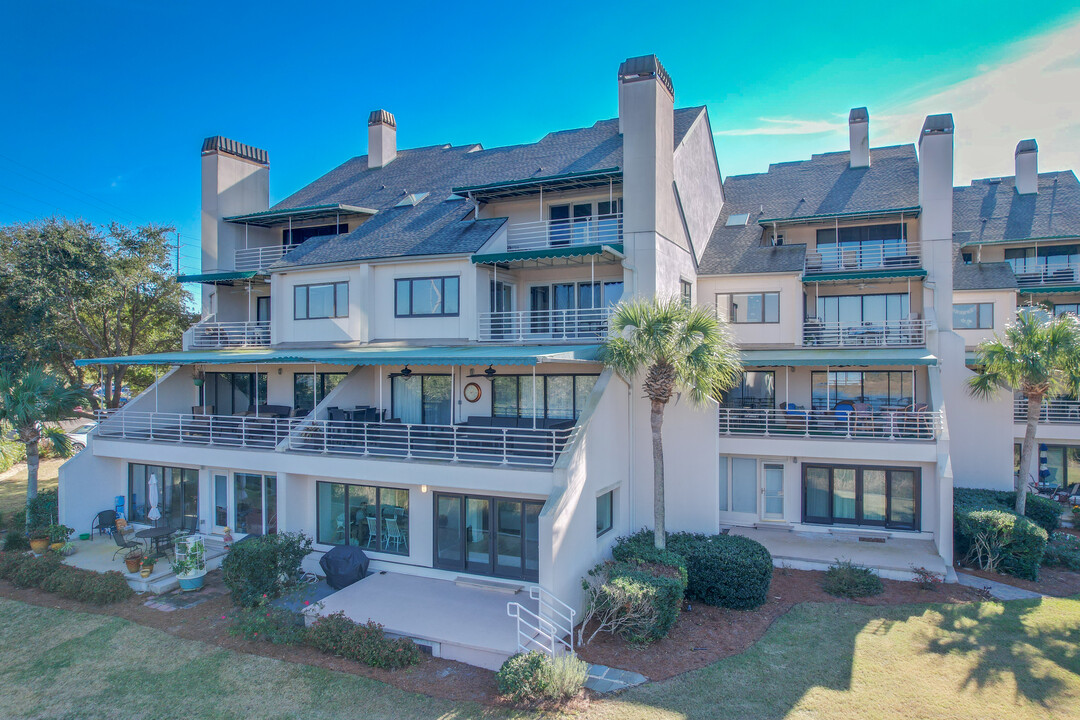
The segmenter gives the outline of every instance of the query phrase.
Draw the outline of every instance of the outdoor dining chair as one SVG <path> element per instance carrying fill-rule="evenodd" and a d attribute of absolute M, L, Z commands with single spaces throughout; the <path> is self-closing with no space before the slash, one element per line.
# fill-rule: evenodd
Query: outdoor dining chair
<path fill-rule="evenodd" d="M 114 510 L 103 510 L 98 513 L 92 521 L 90 535 L 90 540 L 93 540 L 95 529 L 101 534 L 105 534 L 107 530 L 111 531 L 115 528 L 115 524 L 118 516 Z"/>
<path fill-rule="evenodd" d="M 143 549 L 143 544 L 135 540 L 128 540 L 120 532 L 113 532 L 112 537 L 118 547 L 113 556 L 113 561 L 122 552 L 126 552 L 133 549 Z"/>

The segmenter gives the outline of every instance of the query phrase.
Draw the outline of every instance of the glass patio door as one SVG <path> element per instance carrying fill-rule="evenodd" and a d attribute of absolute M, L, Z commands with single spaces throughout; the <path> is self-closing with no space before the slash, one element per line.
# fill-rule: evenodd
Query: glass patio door
<path fill-rule="evenodd" d="M 762 493 L 763 497 L 762 508 L 762 520 L 784 520 L 784 466 L 777 464 L 764 464 Z"/>
<path fill-rule="evenodd" d="M 484 574 L 492 574 L 492 539 L 491 534 L 490 501 L 485 498 L 479 498 L 467 497 L 465 509 L 466 547 L 466 570 L 471 573 Z"/>
<path fill-rule="evenodd" d="M 277 532 L 277 497 L 276 476 L 247 473 L 234 473 L 234 503 L 235 511 L 234 530 L 240 534 L 255 535 L 273 534 Z"/>
<path fill-rule="evenodd" d="M 535 581 L 538 577 L 539 563 L 539 517 L 543 503 L 506 498 L 465 496 L 435 493 L 435 512 L 434 567 L 441 569 L 463 571 L 474 574 Z"/>
<path fill-rule="evenodd" d="M 463 497 L 459 496 L 436 494 L 435 513 L 435 567 L 452 570 L 464 570 Z"/>

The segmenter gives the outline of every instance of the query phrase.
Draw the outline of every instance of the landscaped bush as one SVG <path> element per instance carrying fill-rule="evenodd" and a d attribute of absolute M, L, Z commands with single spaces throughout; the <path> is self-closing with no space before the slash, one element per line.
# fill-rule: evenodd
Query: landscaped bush
<path fill-rule="evenodd" d="M 869 568 L 858 566 L 847 560 L 838 562 L 828 568 L 823 579 L 823 589 L 828 593 L 835 596 L 851 598 L 865 597 L 879 594 L 884 591 L 884 586 L 879 577 Z"/>
<path fill-rule="evenodd" d="M 365 624 L 358 624 L 346 617 L 342 611 L 319 619 L 307 629 L 307 643 L 320 651 L 360 662 L 377 668 L 394 669 L 405 667 L 418 663 L 421 659 L 421 651 L 413 641 L 407 638 L 390 639 L 385 636 L 382 625 L 371 621 Z"/>
<path fill-rule="evenodd" d="M 572 653 L 552 658 L 537 651 L 512 655 L 502 665 L 496 675 L 497 684 L 500 694 L 514 702 L 533 704 L 544 701 L 563 702 L 577 696 L 583 687 L 588 674 L 588 664 Z"/>
<path fill-rule="evenodd" d="M 3 549 L 4 552 L 18 552 L 30 550 L 30 545 L 29 540 L 23 532 L 16 530 L 9 530 L 4 534 Z"/>
<path fill-rule="evenodd" d="M 596 622 L 588 641 L 600 632 L 613 633 L 632 643 L 646 643 L 665 636 L 678 619 L 686 587 L 686 574 L 681 567 L 633 561 L 604 563 L 594 568 L 583 581 L 586 609 L 579 635 L 579 642 L 583 640 L 585 627 L 592 622 Z"/>
<path fill-rule="evenodd" d="M 574 698 L 579 694 L 587 679 L 589 665 L 574 654 L 569 653 L 555 657 L 547 659 L 541 674 L 545 679 L 547 698 L 556 702 L 560 702 Z"/>
<path fill-rule="evenodd" d="M 39 492 L 34 498 L 27 501 L 27 508 L 28 512 L 27 525 L 28 530 L 32 530 L 47 527 L 58 522 L 58 494 L 56 489 Z"/>
<path fill-rule="evenodd" d="M 675 533 L 668 536 L 668 549 L 685 558 L 688 581 L 687 592 L 688 596 L 706 604 L 742 610 L 756 608 L 766 602 L 773 572 L 772 556 L 765 547 L 752 539 L 735 535 L 709 535 L 685 533 Z"/>
<path fill-rule="evenodd" d="M 1026 518 L 1005 510 L 985 509 L 974 509 L 957 506 L 954 511 L 954 533 L 957 553 L 983 570 L 1008 574 L 1031 580 L 1037 580 L 1048 538 L 1046 530 Z"/>
<path fill-rule="evenodd" d="M 261 604 L 254 607 L 239 609 L 230 630 L 230 634 L 252 640 L 266 641 L 275 644 L 301 644 L 307 640 L 307 631 L 302 616 L 292 611 L 267 604 Z"/>
<path fill-rule="evenodd" d="M 11 580 L 12 576 L 20 569 L 22 565 L 34 559 L 34 557 L 24 552 L 6 552 L 0 553 L 0 578 L 7 580 Z"/>
<path fill-rule="evenodd" d="M 1075 571 L 1080 571 L 1080 539 L 1073 535 L 1060 532 L 1051 534 L 1042 561 L 1042 567 L 1060 567 Z"/>
<path fill-rule="evenodd" d="M 16 567 L 9 578 L 16 586 L 26 588 L 37 588 L 41 586 L 42 582 L 62 566 L 60 558 L 56 553 L 46 553 L 40 557 L 22 563 Z"/>
<path fill-rule="evenodd" d="M 223 580 L 232 593 L 233 603 L 246 607 L 256 606 L 264 599 L 276 598 L 298 582 L 301 560 L 312 551 L 312 539 L 301 533 L 277 533 L 247 539 L 234 545 L 222 564 Z"/>
<path fill-rule="evenodd" d="M 38 588 L 65 598 L 97 605 L 103 605 L 125 600 L 135 595 L 120 572 L 99 573 L 62 564 L 56 553 L 47 553 L 39 558 L 26 553 L 0 553 L 0 578 L 7 579 L 21 587 Z"/>
<path fill-rule="evenodd" d="M 996 509 L 1015 513 L 1016 492 L 966 488 L 956 488 L 954 492 L 954 507 L 970 509 Z M 1025 516 L 1049 533 L 1057 530 L 1060 524 L 1061 506 L 1054 500 L 1029 492 L 1026 499 Z"/>
<path fill-rule="evenodd" d="M 615 561 L 622 562 L 654 563 L 679 568 L 686 570 L 686 561 L 683 556 L 672 551 L 669 544 L 668 550 L 660 550 L 655 547 L 653 532 L 647 528 L 628 536 L 618 538 L 612 549 L 612 556 Z"/>

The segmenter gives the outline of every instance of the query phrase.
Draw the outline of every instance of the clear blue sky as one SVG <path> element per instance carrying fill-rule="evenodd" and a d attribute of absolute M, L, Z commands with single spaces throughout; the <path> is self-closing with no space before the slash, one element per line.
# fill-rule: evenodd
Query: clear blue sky
<path fill-rule="evenodd" d="M 741 131 L 715 137 L 724 175 L 764 170 L 769 161 L 796 159 L 845 146 L 841 133 L 797 124 L 801 121 L 836 123 L 854 105 L 896 111 L 1009 60 L 1018 44 L 1078 21 L 1074 2 L 982 0 L 974 11 L 969 3 L 805 3 L 606 3 L 438 3 L 258 3 L 6 2 L 0 10 L 0 83 L 6 99 L 0 117 L 0 222 L 25 221 L 59 212 L 97 222 L 151 220 L 176 225 L 193 247 L 199 235 L 199 148 L 203 137 L 221 134 L 270 151 L 272 203 L 366 148 L 366 118 L 370 110 L 384 106 L 398 116 L 400 147 L 479 141 L 488 147 L 536 140 L 548 131 L 585 125 L 616 115 L 616 68 L 625 57 L 656 52 L 673 76 L 677 106 L 707 104 L 715 131 Z M 797 119 L 790 134 L 754 131 L 766 118 Z"/>

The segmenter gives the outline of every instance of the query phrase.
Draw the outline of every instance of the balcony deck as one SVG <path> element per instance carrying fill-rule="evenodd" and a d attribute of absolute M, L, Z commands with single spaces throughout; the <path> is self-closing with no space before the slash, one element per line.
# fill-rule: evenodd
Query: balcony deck
<path fill-rule="evenodd" d="M 804 321 L 802 341 L 803 347 L 921 347 L 926 345 L 926 336 L 930 321 L 912 318 L 907 320 L 857 323 L 824 322 L 814 319 Z"/>
<path fill-rule="evenodd" d="M 898 409 L 894 411 L 849 411 L 841 409 L 824 410 L 755 408 L 721 408 L 719 414 L 719 433 L 723 436 L 747 436 L 876 441 L 934 442 L 941 429 L 941 411 L 915 411 Z"/>
<path fill-rule="evenodd" d="M 1049 264 L 1032 262 L 1015 261 L 1011 262 L 1018 287 L 1025 288 L 1058 285 L 1073 285 L 1080 284 L 1080 264 L 1071 262 Z"/>
<path fill-rule="evenodd" d="M 1080 400 L 1055 399 L 1043 402 L 1040 411 L 1039 422 L 1049 424 L 1059 424 L 1080 425 Z M 1018 397 L 1014 399 L 1014 423 L 1027 423 L 1028 402 L 1026 398 Z"/>
<path fill-rule="evenodd" d="M 522 343 L 555 341 L 578 343 L 594 343 L 602 341 L 607 336 L 609 319 L 613 311 L 612 307 L 554 310 L 539 310 L 480 313 L 478 321 L 478 340 L 482 342 Z"/>
<path fill-rule="evenodd" d="M 842 247 L 818 246 L 817 250 L 805 253 L 804 275 L 808 276 L 838 273 L 854 273 L 872 271 L 900 271 L 922 269 L 922 262 L 919 243 L 911 239 L 905 240 L 898 239 L 879 245 L 873 245 L 866 247 Z"/>
<path fill-rule="evenodd" d="M 199 322 L 183 333 L 183 350 L 196 349 L 257 348 L 269 347 L 271 343 L 270 321 L 236 322 L 214 322 L 211 318 Z"/>
<path fill-rule="evenodd" d="M 606 244 L 617 244 L 622 242 L 622 213 L 594 216 L 552 220 L 544 220 L 509 224 L 507 231 L 507 250 L 511 252 L 534 250 L 581 245 Z"/>

